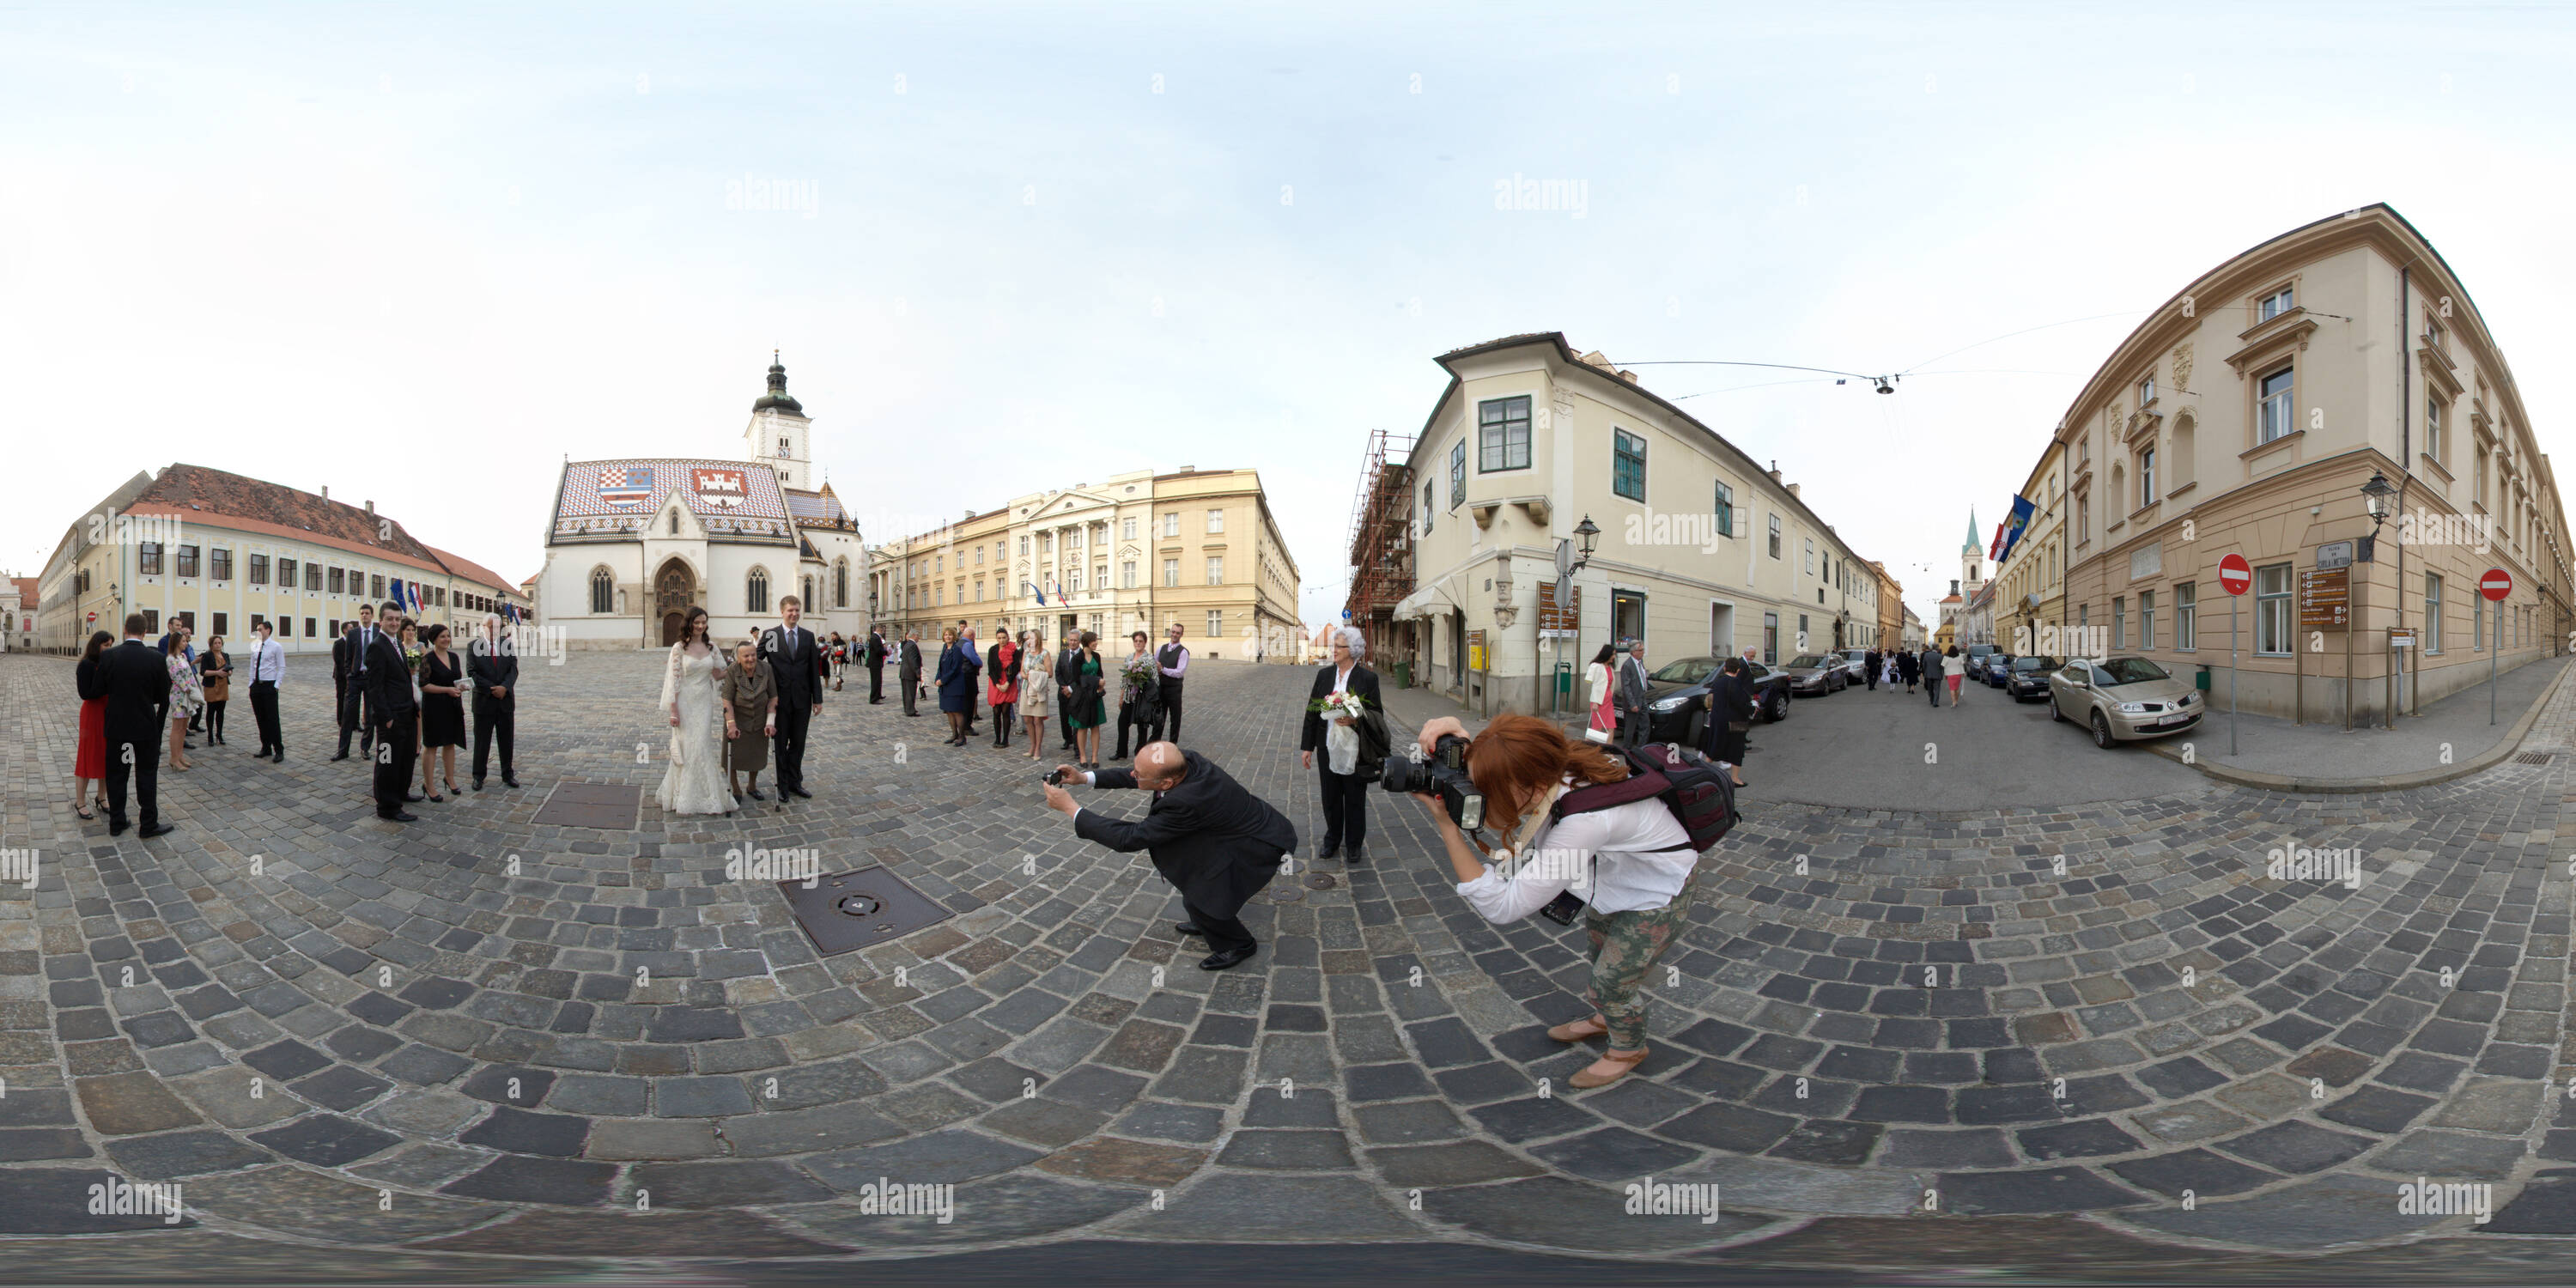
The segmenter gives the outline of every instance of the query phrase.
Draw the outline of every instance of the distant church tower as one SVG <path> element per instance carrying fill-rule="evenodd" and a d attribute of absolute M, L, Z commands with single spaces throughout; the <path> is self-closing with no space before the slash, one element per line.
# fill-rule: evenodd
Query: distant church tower
<path fill-rule="evenodd" d="M 796 399 L 787 394 L 785 372 L 774 350 L 772 366 L 767 371 L 767 392 L 755 402 L 752 418 L 746 430 L 747 459 L 774 467 L 782 487 L 804 490 L 815 490 L 810 442 L 811 422 Z"/>
<path fill-rule="evenodd" d="M 1972 600 L 1985 583 L 1984 568 L 1985 545 L 1980 541 L 1978 524 L 1972 508 L 1969 518 L 1966 538 L 1961 555 L 1963 578 L 1959 589 L 1964 600 Z"/>

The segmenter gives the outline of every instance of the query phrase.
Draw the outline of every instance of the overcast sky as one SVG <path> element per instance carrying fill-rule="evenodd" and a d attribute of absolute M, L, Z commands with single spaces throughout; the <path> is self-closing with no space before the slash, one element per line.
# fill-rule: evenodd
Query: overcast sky
<path fill-rule="evenodd" d="M 2566 236 L 2576 15 L 2554 6 L 1813 5 L 1612 7 L 1588 5 L 648 6 L 157 6 L 22 4 L 0 27 L 0 423 L 8 458 L 0 565 L 33 576 L 79 510 L 137 471 L 184 460 L 377 504 L 421 538 L 519 578 L 534 573 L 562 459 L 734 455 L 774 346 L 815 426 L 818 458 L 873 540 L 1025 493 L 1139 468 L 1257 466 L 1305 581 L 1309 623 L 1342 602 L 1346 530 L 1368 430 L 1417 431 L 1445 380 L 1434 354 L 1508 333 L 1553 330 L 1619 361 L 1717 359 L 1915 373 L 1895 397 L 1751 368 L 1642 366 L 1644 381 L 1804 487 L 1805 500 L 1932 617 L 1974 505 L 1990 531 L 2079 385 L 2138 320 L 2207 267 L 2299 224 L 2376 200 L 2395 205 L 2458 270 L 2515 367 L 2544 451 L 2568 431 L 2552 358 L 2576 350 L 2576 253 Z M 1495 184 L 1518 177 L 1577 183 L 1578 209 L 1497 210 Z"/>

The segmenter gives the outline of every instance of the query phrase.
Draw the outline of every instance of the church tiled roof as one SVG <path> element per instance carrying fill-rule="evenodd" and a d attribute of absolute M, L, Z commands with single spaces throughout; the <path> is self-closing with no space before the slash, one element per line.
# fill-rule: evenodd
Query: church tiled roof
<path fill-rule="evenodd" d="M 753 462 L 700 459 L 625 459 L 569 463 L 563 467 L 549 543 L 626 539 L 637 536 L 675 491 L 715 541 L 786 544 L 793 540 L 790 510 L 773 467 Z"/>

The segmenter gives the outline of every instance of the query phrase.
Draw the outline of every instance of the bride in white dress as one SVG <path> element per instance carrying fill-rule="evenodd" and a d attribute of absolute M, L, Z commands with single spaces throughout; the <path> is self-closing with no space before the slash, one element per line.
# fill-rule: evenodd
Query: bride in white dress
<path fill-rule="evenodd" d="M 723 768 L 721 736 L 724 712 L 715 679 L 721 658 L 707 637 L 708 615 L 704 608 L 692 608 L 685 622 L 682 641 L 671 648 L 660 701 L 672 727 L 665 774 L 655 795 L 664 812 L 676 814 L 731 814 L 736 806 Z"/>

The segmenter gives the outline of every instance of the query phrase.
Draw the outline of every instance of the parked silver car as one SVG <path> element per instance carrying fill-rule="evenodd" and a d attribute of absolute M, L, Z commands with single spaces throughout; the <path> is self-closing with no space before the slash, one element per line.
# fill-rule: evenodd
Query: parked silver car
<path fill-rule="evenodd" d="M 1797 655 L 1779 668 L 1788 674 L 1791 693 L 1797 696 L 1820 695 L 1847 689 L 1853 682 L 1852 674 L 1837 654 L 1810 654 Z"/>
<path fill-rule="evenodd" d="M 2206 702 L 2191 683 L 2173 676 L 2152 660 L 2130 655 L 2099 659 L 2072 659 L 2049 676 L 2049 691 L 2053 719 L 2086 724 L 2098 746 L 2108 749 L 2117 742 L 2159 737 L 2193 728 L 2205 714 Z"/>

